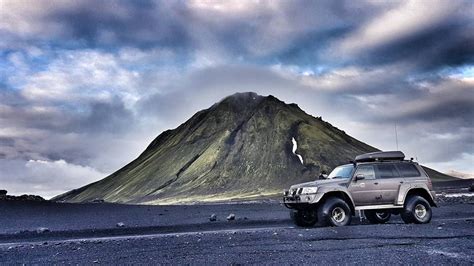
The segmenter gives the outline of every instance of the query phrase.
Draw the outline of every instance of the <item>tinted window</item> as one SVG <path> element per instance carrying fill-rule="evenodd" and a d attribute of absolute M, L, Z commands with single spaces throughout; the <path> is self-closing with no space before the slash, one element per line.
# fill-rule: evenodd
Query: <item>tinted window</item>
<path fill-rule="evenodd" d="M 377 166 L 376 164 L 377 173 L 377 177 L 380 178 L 395 178 L 400 177 L 400 176 L 397 170 L 394 165 L 390 164 L 378 164 Z"/>
<path fill-rule="evenodd" d="M 366 178 L 364 179 L 375 179 L 375 174 L 374 167 L 371 165 L 361 165 L 360 167 L 359 165 L 355 174 L 356 176 L 358 175 L 362 175 Z"/>
<path fill-rule="evenodd" d="M 418 177 L 420 176 L 420 172 L 418 170 L 415 165 L 408 163 L 401 163 L 396 165 L 401 175 L 405 177 Z"/>

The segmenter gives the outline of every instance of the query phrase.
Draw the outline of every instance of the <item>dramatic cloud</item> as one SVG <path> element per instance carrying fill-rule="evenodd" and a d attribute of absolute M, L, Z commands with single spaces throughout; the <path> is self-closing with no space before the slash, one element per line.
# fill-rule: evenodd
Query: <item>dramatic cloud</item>
<path fill-rule="evenodd" d="M 287 102 L 294 102 L 309 113 L 323 118 L 357 138 L 381 149 L 396 149 L 394 128 L 396 124 L 399 137 L 399 148 L 423 163 L 442 171 L 474 172 L 474 18 L 474 5 L 469 1 L 398 1 L 390 2 L 368 1 L 155 1 L 27 1 L 0 0 L 0 186 L 16 193 L 37 193 L 50 196 L 104 177 L 132 160 L 163 130 L 176 127 L 198 111 L 235 92 L 252 91 L 265 95 L 271 94 Z"/>
<path fill-rule="evenodd" d="M 70 164 L 63 160 L 52 161 L 30 160 L 25 163 L 24 161 L 15 160 L 13 161 L 0 161 L 0 166 L 2 170 L 0 173 L 0 181 L 2 185 L 6 185 L 10 194 L 40 194 L 45 197 L 49 198 L 57 195 L 67 189 L 71 190 L 94 181 L 105 175 L 92 168 L 79 165 Z"/>

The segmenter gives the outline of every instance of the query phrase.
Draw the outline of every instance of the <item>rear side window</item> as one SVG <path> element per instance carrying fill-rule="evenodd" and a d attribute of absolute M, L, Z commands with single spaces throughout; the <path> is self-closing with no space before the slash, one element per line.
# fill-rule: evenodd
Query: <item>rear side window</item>
<path fill-rule="evenodd" d="M 377 178 L 397 178 L 401 176 L 393 164 L 380 164 L 376 165 Z"/>
<path fill-rule="evenodd" d="M 396 165 L 399 171 L 403 177 L 417 177 L 421 176 L 420 172 L 418 170 L 415 165 L 408 163 L 401 163 Z"/>
<path fill-rule="evenodd" d="M 375 174 L 374 167 L 371 165 L 359 165 L 357 169 L 355 175 L 355 176 L 359 175 L 363 175 L 365 178 L 366 179 L 375 179 Z"/>

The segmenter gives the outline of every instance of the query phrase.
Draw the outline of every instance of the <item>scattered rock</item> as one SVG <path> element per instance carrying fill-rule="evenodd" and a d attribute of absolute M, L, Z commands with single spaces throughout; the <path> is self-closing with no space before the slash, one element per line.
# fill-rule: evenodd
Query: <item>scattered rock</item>
<path fill-rule="evenodd" d="M 90 202 L 95 203 L 104 203 L 105 202 L 104 199 L 98 198 L 94 199 Z"/>
<path fill-rule="evenodd" d="M 118 222 L 116 225 L 116 227 L 125 227 L 125 224 L 122 222 Z"/>
<path fill-rule="evenodd" d="M 94 260 L 93 263 L 97 264 L 98 262 L 99 264 L 99 260 Z"/>
<path fill-rule="evenodd" d="M 437 227 L 438 230 L 442 230 L 443 228 L 440 226 Z"/>
<path fill-rule="evenodd" d="M 215 214 L 211 214 L 210 218 L 208 219 L 211 221 L 217 221 L 217 215 Z"/>
<path fill-rule="evenodd" d="M 474 204 L 474 196 L 462 195 L 454 196 L 450 196 L 446 194 L 442 194 L 437 197 L 437 203 L 442 204 Z"/>
<path fill-rule="evenodd" d="M 474 183 L 470 185 L 469 190 L 470 192 L 474 192 Z"/>
<path fill-rule="evenodd" d="M 50 229 L 49 229 L 45 227 L 40 227 L 36 229 L 36 233 L 41 234 L 50 232 Z"/>
<path fill-rule="evenodd" d="M 299 237 L 303 237 L 303 234 L 298 234 Z"/>
<path fill-rule="evenodd" d="M 229 221 L 235 220 L 235 214 L 232 213 L 228 215 L 226 219 Z"/>
<path fill-rule="evenodd" d="M 10 250 L 15 249 L 13 248 L 15 247 L 11 246 L 7 248 L 9 249 L 7 250 Z"/>

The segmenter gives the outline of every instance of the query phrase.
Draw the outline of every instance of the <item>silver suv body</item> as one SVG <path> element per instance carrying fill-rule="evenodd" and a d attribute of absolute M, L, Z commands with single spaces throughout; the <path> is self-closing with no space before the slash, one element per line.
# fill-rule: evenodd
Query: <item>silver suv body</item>
<path fill-rule="evenodd" d="M 356 157 L 354 162 L 336 167 L 325 180 L 320 180 L 294 185 L 284 193 L 283 202 L 291 210 L 290 214 L 296 224 L 300 226 L 312 226 L 318 221 L 325 225 L 340 226 L 349 224 L 353 215 L 358 211 L 363 212 L 366 218 L 373 223 L 386 223 L 392 214 L 400 214 L 406 223 L 428 223 L 431 219 L 432 212 L 430 207 L 435 206 L 435 193 L 432 189 L 432 184 L 429 177 L 420 165 L 410 160 L 404 160 L 404 154 L 398 150 L 393 152 L 378 152 L 360 155 Z"/>

